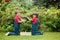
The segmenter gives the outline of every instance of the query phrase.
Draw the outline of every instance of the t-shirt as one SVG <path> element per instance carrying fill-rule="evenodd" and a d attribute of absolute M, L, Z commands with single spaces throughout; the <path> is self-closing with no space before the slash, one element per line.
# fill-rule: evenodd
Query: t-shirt
<path fill-rule="evenodd" d="M 32 18 L 32 23 L 35 24 L 37 23 L 38 19 L 39 18 Z"/>
<path fill-rule="evenodd" d="M 15 17 L 14 21 L 18 24 L 20 20 L 20 16 L 15 15 L 17 16 Z"/>

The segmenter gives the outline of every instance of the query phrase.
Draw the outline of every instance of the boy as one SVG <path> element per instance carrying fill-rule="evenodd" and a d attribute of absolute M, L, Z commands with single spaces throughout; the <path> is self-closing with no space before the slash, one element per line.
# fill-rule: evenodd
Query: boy
<path fill-rule="evenodd" d="M 37 32 L 38 28 L 38 14 L 33 14 L 33 18 L 31 19 L 30 20 L 27 16 L 27 20 L 28 18 L 31 22 L 32 20 L 32 35 L 39 35 L 44 33 L 40 32 Z"/>
<path fill-rule="evenodd" d="M 20 26 L 19 28 L 21 22 L 25 22 L 25 20 L 21 20 L 20 13 L 21 12 L 17 12 L 15 13 L 14 24 L 14 32 L 9 32 L 6 34 L 7 36 L 12 35 L 19 35 L 20 32 L 19 31 Z"/>

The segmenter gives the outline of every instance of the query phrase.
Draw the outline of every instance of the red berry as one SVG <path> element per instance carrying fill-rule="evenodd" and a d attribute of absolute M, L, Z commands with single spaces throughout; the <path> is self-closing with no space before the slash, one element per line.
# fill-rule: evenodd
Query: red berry
<path fill-rule="evenodd" d="M 10 0 L 5 0 L 5 2 L 10 2 Z"/>

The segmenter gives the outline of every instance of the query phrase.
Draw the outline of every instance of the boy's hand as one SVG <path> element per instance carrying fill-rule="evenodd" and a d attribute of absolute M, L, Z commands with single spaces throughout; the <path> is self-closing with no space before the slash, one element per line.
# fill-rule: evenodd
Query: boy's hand
<path fill-rule="evenodd" d="M 26 17 L 30 22 L 32 19 L 28 17 Z"/>
<path fill-rule="evenodd" d="M 28 19 L 30 18 L 28 17 L 24 17 Z"/>
<path fill-rule="evenodd" d="M 23 18 L 22 22 L 26 22 L 25 18 L 24 20 Z"/>

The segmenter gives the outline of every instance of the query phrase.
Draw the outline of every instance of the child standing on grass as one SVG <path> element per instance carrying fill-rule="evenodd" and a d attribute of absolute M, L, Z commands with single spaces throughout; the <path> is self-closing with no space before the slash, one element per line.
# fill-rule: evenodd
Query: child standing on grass
<path fill-rule="evenodd" d="M 6 34 L 7 36 L 12 35 L 19 35 L 20 34 L 19 30 L 21 21 L 22 22 L 25 22 L 25 20 L 21 20 L 20 13 L 21 12 L 17 12 L 15 13 L 14 24 L 14 32 L 9 32 Z"/>
<path fill-rule="evenodd" d="M 27 16 L 27 18 L 32 21 L 32 35 L 40 35 L 44 33 L 40 32 L 37 32 L 38 28 L 38 15 L 37 14 L 33 14 L 33 18 L 31 19 L 29 19 Z"/>

